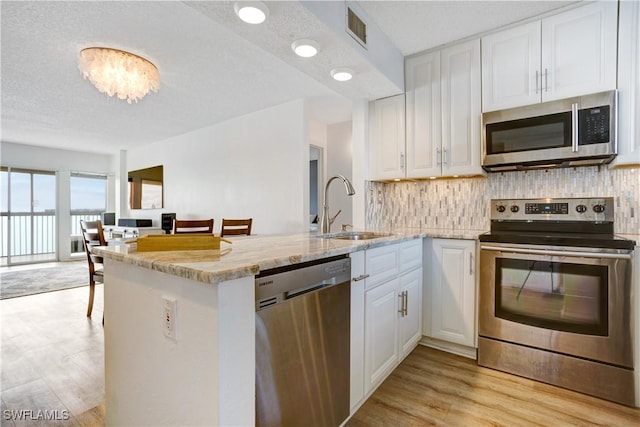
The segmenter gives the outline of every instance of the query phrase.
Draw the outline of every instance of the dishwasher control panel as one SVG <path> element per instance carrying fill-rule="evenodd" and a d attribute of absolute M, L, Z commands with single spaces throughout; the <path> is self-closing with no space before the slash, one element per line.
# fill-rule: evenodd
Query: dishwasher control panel
<path fill-rule="evenodd" d="M 351 259 L 346 256 L 335 257 L 267 270 L 256 276 L 255 281 L 256 312 L 258 311 L 293 298 L 331 286 L 350 281 L 351 271 Z"/>

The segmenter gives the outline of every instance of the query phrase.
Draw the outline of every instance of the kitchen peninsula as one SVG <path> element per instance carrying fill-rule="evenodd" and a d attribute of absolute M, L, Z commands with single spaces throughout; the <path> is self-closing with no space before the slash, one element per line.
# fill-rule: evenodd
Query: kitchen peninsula
<path fill-rule="evenodd" d="M 425 237 L 476 239 L 480 231 L 410 229 L 395 231 L 391 236 L 355 241 L 321 238 L 311 234 L 255 236 L 238 238 L 216 250 L 149 252 L 138 253 L 133 245 L 97 248 L 96 252 L 105 258 L 105 400 L 107 425 L 253 425 L 255 421 L 255 317 L 254 276 L 263 270 L 355 252 Z M 173 328 L 174 338 L 166 332 L 166 306 L 174 303 Z"/>

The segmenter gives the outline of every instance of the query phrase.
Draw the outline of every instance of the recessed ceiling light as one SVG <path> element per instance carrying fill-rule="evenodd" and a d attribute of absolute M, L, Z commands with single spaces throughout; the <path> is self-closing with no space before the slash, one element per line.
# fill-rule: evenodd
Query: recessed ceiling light
<path fill-rule="evenodd" d="M 319 44 L 313 40 L 307 39 L 300 39 L 292 43 L 292 49 L 298 56 L 307 58 L 308 57 L 312 57 L 316 55 L 319 50 Z"/>
<path fill-rule="evenodd" d="M 269 11 L 266 5 L 260 1 L 254 1 L 244 0 L 235 2 L 234 7 L 235 12 L 240 19 L 247 23 L 254 24 L 259 24 L 265 21 L 268 16 Z"/>
<path fill-rule="evenodd" d="M 330 74 L 335 80 L 340 81 L 346 81 L 350 80 L 353 76 L 353 70 L 352 70 L 348 68 L 337 68 L 332 70 L 331 70 Z"/>

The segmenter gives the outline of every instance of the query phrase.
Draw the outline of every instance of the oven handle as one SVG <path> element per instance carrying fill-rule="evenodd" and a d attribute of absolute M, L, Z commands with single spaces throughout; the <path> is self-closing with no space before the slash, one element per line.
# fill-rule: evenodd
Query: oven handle
<path fill-rule="evenodd" d="M 630 260 L 633 256 L 629 254 L 595 253 L 589 252 L 565 251 L 551 250 L 524 249 L 516 248 L 481 245 L 481 250 L 487 250 L 516 253 L 553 256 L 576 257 L 598 258 L 603 259 L 623 259 Z"/>

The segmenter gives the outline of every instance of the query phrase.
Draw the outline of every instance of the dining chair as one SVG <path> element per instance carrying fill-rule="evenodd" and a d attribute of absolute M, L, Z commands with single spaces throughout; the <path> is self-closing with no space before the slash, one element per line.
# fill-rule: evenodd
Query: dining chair
<path fill-rule="evenodd" d="M 107 246 L 105 239 L 102 224 L 100 220 L 92 221 L 81 220 L 80 225 L 83 239 L 83 243 L 87 256 L 89 271 L 89 282 L 90 292 L 87 313 L 87 317 L 91 317 L 94 299 L 96 281 L 104 283 L 103 258 L 92 253 L 91 249 L 96 246 Z"/>
<path fill-rule="evenodd" d="M 214 219 L 200 220 L 180 220 L 174 220 L 173 234 L 196 233 L 213 233 Z"/>
<path fill-rule="evenodd" d="M 224 219 L 223 217 L 222 222 L 220 236 L 222 237 L 226 235 L 251 235 L 252 218 L 244 219 Z"/>

